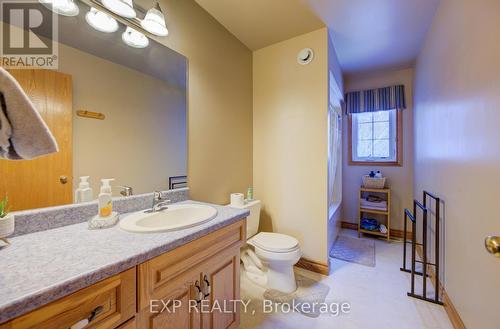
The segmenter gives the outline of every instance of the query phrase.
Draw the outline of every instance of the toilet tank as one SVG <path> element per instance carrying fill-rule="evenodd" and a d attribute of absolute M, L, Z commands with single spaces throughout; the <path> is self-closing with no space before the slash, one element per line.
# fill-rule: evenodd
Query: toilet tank
<path fill-rule="evenodd" d="M 247 239 L 255 235 L 258 231 L 260 218 L 261 202 L 260 200 L 254 200 L 249 202 L 245 201 L 245 205 L 241 206 L 235 206 L 229 205 L 232 207 L 249 210 L 250 212 L 249 216 L 247 218 Z"/>

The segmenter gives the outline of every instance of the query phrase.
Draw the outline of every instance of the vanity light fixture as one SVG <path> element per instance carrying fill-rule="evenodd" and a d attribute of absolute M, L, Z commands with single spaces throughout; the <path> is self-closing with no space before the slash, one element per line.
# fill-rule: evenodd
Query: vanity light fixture
<path fill-rule="evenodd" d="M 88 24 L 98 31 L 107 33 L 111 33 L 117 31 L 119 27 L 118 22 L 114 18 L 107 14 L 92 7 L 91 7 L 90 11 L 86 14 L 85 18 Z"/>
<path fill-rule="evenodd" d="M 79 8 L 77 4 L 75 4 L 74 0 L 39 0 L 40 3 L 52 11 L 58 14 L 65 16 L 77 16 L 79 13 Z"/>
<path fill-rule="evenodd" d="M 168 29 L 167 29 L 164 15 L 158 3 L 156 3 L 156 6 L 149 9 L 145 17 L 141 22 L 141 26 L 147 31 L 155 35 L 160 36 L 168 36 Z"/>
<path fill-rule="evenodd" d="M 122 39 L 128 46 L 136 48 L 144 48 L 148 46 L 149 42 L 148 38 L 145 35 L 130 27 L 127 27 L 125 32 L 122 35 Z"/>
<path fill-rule="evenodd" d="M 126 18 L 135 18 L 136 16 L 136 12 L 133 7 L 133 0 L 103 0 L 101 1 L 103 5 L 103 6 L 111 11 L 116 14 Z"/>

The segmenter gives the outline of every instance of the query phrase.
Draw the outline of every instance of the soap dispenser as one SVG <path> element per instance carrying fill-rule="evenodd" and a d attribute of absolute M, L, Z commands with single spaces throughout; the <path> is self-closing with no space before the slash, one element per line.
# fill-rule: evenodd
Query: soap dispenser
<path fill-rule="evenodd" d="M 112 192 L 110 182 L 115 180 L 113 179 L 101 179 L 102 184 L 100 189 L 100 193 L 98 197 L 99 215 L 101 218 L 105 218 L 110 216 L 113 212 L 112 201 Z"/>
<path fill-rule="evenodd" d="M 117 212 L 113 212 L 112 197 L 112 191 L 110 183 L 113 179 L 101 179 L 102 184 L 100 189 L 100 193 L 98 197 L 98 214 L 89 220 L 88 225 L 89 229 L 100 229 L 113 226 L 118 222 L 119 216 Z"/>
<path fill-rule="evenodd" d="M 92 188 L 91 189 L 88 181 L 89 177 L 90 176 L 81 176 L 79 185 L 75 192 L 75 196 L 74 201 L 76 203 L 88 202 L 92 201 L 93 197 L 93 193 Z"/>

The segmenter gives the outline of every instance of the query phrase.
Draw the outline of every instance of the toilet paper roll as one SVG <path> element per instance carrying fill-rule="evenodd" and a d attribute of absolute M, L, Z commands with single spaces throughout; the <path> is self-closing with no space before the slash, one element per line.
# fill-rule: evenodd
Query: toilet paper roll
<path fill-rule="evenodd" d="M 244 206 L 244 195 L 241 193 L 232 193 L 230 196 L 230 201 L 231 206 L 241 207 Z"/>

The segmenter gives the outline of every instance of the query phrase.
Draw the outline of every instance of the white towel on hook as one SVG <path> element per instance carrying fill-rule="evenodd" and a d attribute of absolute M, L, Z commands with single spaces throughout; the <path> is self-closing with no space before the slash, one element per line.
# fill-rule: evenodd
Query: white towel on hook
<path fill-rule="evenodd" d="M 4 69 L 0 67 L 0 92 L 3 96 L 0 120 L 0 158 L 4 158 L 12 160 L 32 159 L 41 156 L 57 152 L 58 148 L 56 141 L 52 134 L 33 104 L 15 78 Z"/>

